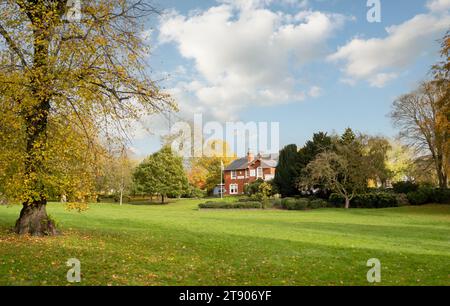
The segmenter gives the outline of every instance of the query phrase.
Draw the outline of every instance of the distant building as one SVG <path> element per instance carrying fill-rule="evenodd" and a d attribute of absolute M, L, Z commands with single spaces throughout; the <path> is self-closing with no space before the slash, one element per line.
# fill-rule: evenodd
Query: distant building
<path fill-rule="evenodd" d="M 224 171 L 225 195 L 239 195 L 244 194 L 245 186 L 259 179 L 266 181 L 274 180 L 279 154 L 258 154 L 256 157 L 249 151 L 246 157 L 236 160 L 226 167 Z"/>

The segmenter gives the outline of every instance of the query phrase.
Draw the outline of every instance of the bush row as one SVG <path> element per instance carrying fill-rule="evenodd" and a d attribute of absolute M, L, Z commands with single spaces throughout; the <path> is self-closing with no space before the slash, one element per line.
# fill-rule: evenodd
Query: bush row
<path fill-rule="evenodd" d="M 379 208 L 398 207 L 400 202 L 398 196 L 394 194 L 386 192 L 371 192 L 355 196 L 352 200 L 350 204 L 351 208 Z M 335 193 L 330 196 L 329 202 L 336 207 L 341 207 L 345 204 L 345 198 Z"/>
<path fill-rule="evenodd" d="M 437 189 L 426 187 L 420 187 L 417 191 L 411 192 L 407 194 L 408 199 L 411 205 L 422 205 L 430 203 L 446 204 L 450 204 L 450 189 Z"/>
<path fill-rule="evenodd" d="M 284 209 L 289 210 L 305 210 L 322 208 L 329 207 L 328 202 L 321 199 L 299 198 L 285 198 L 283 199 L 276 199 L 272 201 L 272 204 L 274 208 Z"/>
<path fill-rule="evenodd" d="M 263 208 L 262 203 L 258 202 L 233 202 L 235 203 L 227 202 L 214 202 L 210 201 L 205 203 L 199 204 L 199 208 L 204 209 L 259 209 Z"/>

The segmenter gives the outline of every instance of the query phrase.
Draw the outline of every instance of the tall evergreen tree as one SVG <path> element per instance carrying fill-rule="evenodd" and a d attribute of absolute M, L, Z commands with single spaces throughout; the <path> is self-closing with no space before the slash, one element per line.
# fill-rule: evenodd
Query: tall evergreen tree
<path fill-rule="evenodd" d="M 351 128 L 347 128 L 341 137 L 340 142 L 343 145 L 349 145 L 354 144 L 356 139 L 356 135 L 355 134 Z"/>
<path fill-rule="evenodd" d="M 275 173 L 274 183 L 280 193 L 284 197 L 292 196 L 299 193 L 298 189 L 296 186 L 296 182 L 301 170 L 301 164 L 296 144 L 292 144 L 287 146 L 280 151 L 279 162 L 276 169 L 276 175 Z"/>
<path fill-rule="evenodd" d="M 299 149 L 300 160 L 303 167 L 306 167 L 310 162 L 314 160 L 317 155 L 332 148 L 332 138 L 323 132 L 313 134 L 313 139 L 308 141 L 303 148 Z"/>

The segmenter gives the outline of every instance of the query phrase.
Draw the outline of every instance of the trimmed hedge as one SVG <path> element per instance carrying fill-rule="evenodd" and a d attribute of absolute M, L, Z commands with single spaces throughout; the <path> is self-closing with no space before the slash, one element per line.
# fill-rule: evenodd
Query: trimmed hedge
<path fill-rule="evenodd" d="M 419 189 L 419 185 L 415 183 L 407 181 L 408 182 L 398 182 L 393 184 L 393 188 L 394 192 L 401 194 L 407 194 L 411 192 L 415 192 Z"/>
<path fill-rule="evenodd" d="M 320 199 L 297 198 L 285 198 L 280 201 L 280 207 L 278 208 L 289 210 L 305 210 L 323 208 L 328 207 L 328 202 L 325 201 Z"/>
<path fill-rule="evenodd" d="M 199 204 L 199 208 L 204 209 L 261 209 L 263 205 L 259 202 L 233 202 L 235 203 L 227 202 L 205 202 L 207 203 Z"/>
<path fill-rule="evenodd" d="M 428 187 L 420 187 L 417 191 L 408 193 L 407 195 L 409 202 L 413 205 L 422 205 L 430 203 L 445 204 L 450 204 L 450 189 L 436 189 Z"/>
<path fill-rule="evenodd" d="M 371 192 L 355 196 L 352 200 L 350 204 L 350 208 L 382 208 L 397 207 L 399 206 L 397 198 L 395 194 L 387 192 Z M 329 202 L 336 207 L 341 207 L 345 204 L 345 199 L 341 196 L 335 193 L 329 197 Z"/>

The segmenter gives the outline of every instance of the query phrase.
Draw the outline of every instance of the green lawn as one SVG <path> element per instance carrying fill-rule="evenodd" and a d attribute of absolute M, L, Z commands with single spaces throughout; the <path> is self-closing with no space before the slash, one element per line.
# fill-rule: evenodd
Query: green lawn
<path fill-rule="evenodd" d="M 48 238 L 18 237 L 8 232 L 18 215 L 20 207 L 0 207 L 0 285 L 67 285 L 65 262 L 70 258 L 77 258 L 81 261 L 82 285 L 366 285 L 367 259 L 378 258 L 382 264 L 382 285 L 450 285 L 450 206 L 435 205 L 376 210 L 357 209 L 346 211 L 342 209 L 325 209 L 303 212 L 269 210 L 265 211 L 197 211 L 199 201 L 184 200 L 164 206 L 100 204 L 91 205 L 87 213 L 68 212 L 59 204 L 49 204 L 48 211 L 59 223 L 64 232 L 64 236 Z"/>

